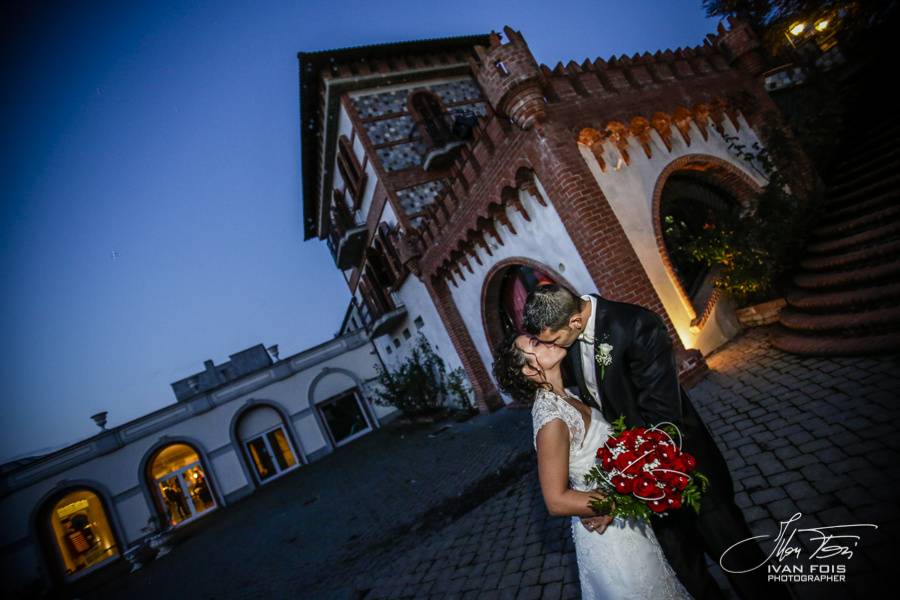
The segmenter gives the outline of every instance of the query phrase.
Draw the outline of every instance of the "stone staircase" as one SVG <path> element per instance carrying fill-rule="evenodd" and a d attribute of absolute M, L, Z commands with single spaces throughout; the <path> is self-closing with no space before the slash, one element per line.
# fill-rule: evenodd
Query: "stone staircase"
<path fill-rule="evenodd" d="M 793 287 L 786 295 L 787 306 L 780 312 L 779 323 L 769 332 L 772 345 L 787 352 L 806 355 L 856 355 L 900 350 L 900 118 L 872 103 L 885 95 L 863 68 L 843 82 L 847 124 L 835 163 L 824 176 L 828 191 L 792 281 Z"/>

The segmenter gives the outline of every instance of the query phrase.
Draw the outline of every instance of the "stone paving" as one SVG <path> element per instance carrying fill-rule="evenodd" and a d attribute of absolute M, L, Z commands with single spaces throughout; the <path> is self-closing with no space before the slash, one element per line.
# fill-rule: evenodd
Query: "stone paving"
<path fill-rule="evenodd" d="M 581 597 L 569 519 L 547 515 L 536 478 L 529 411 L 507 409 L 457 425 L 430 438 L 424 431 L 402 437 L 385 428 L 209 517 L 208 527 L 144 570 L 117 580 L 98 590 L 93 597 L 298 598 L 575 598 Z M 798 598 L 853 598 L 876 592 L 881 581 L 872 575 L 887 573 L 900 526 L 900 498 L 894 483 L 900 474 L 896 425 L 900 410 L 900 360 L 899 356 L 814 358 L 789 355 L 769 347 L 768 329 L 755 327 L 707 358 L 711 372 L 688 393 L 721 446 L 735 477 L 737 498 L 755 535 L 776 535 L 780 521 L 802 511 L 801 527 L 862 523 L 877 523 L 879 530 L 858 531 L 862 537 L 852 559 L 846 559 L 848 584 L 793 584 Z M 717 565 L 710 561 L 711 571 L 725 589 L 728 585 Z M 808 554 L 818 545 L 806 538 L 801 545 Z"/>
<path fill-rule="evenodd" d="M 878 531 L 856 530 L 862 537 L 859 552 L 847 561 L 848 583 L 792 584 L 798 598 L 835 598 L 868 597 L 881 583 L 871 574 L 887 573 L 900 527 L 897 488 L 893 483 L 900 474 L 896 431 L 900 407 L 900 363 L 897 356 L 829 358 L 797 357 L 772 349 L 767 342 L 767 327 L 750 330 L 707 358 L 711 372 L 689 394 L 722 449 L 735 478 L 736 497 L 755 535 L 776 534 L 782 521 L 801 511 L 800 527 L 860 523 L 877 523 Z M 544 507 L 535 471 L 441 531 L 406 536 L 390 549 L 357 559 L 315 592 L 316 597 L 354 598 L 577 598 L 581 597 L 569 519 L 549 517 Z M 735 598 L 718 565 L 708 560 L 713 576 Z M 805 537 L 801 546 L 809 554 L 820 544 Z"/>
<path fill-rule="evenodd" d="M 196 531 L 168 554 L 135 573 L 116 578 L 83 597 L 140 599 L 179 598 L 296 597 L 291 590 L 302 590 L 328 573 L 329 567 L 362 547 L 394 538 L 398 532 L 428 523 L 438 527 L 442 516 L 454 514 L 484 494 L 491 493 L 490 485 L 503 485 L 509 476 L 531 466 L 521 459 L 531 459 L 531 416 L 525 410 L 503 410 L 460 423 L 449 420 L 428 428 L 404 433 L 396 421 L 274 481 L 241 501 L 218 510 L 198 522 Z"/>

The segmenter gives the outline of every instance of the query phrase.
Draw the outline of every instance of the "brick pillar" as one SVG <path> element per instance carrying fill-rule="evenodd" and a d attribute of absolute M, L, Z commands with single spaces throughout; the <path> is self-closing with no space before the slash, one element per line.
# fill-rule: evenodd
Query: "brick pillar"
<path fill-rule="evenodd" d="M 604 297 L 611 300 L 641 305 L 659 314 L 665 321 L 676 353 L 684 353 L 684 348 L 656 292 L 615 214 L 578 149 L 575 135 L 561 127 L 555 126 L 552 121 L 543 127 L 543 139 L 538 132 L 536 142 L 526 145 L 535 173 L 546 191 L 591 277 Z"/>
<path fill-rule="evenodd" d="M 432 282 L 430 277 L 425 277 L 425 284 L 465 370 L 473 388 L 479 412 L 486 413 L 495 411 L 504 405 L 482 360 L 476 349 L 466 326 L 454 302 L 446 281 Z"/>

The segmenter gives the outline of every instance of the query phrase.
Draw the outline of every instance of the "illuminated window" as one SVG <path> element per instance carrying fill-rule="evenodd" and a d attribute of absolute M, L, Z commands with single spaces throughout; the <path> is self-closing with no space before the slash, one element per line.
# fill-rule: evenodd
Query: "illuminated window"
<path fill-rule="evenodd" d="M 246 442 L 246 446 L 251 456 L 253 465 L 261 482 L 274 477 L 294 467 L 298 464 L 285 432 L 281 425 Z"/>
<path fill-rule="evenodd" d="M 165 517 L 172 526 L 181 525 L 216 507 L 216 503 L 198 454 L 192 447 L 181 443 L 177 443 L 165 447 L 157 453 L 149 468 L 149 476 L 156 492 Z"/>
<path fill-rule="evenodd" d="M 107 561 L 119 555 L 119 550 L 102 501 L 94 492 L 83 489 L 69 492 L 54 504 L 48 516 L 55 543 L 65 576 L 73 576 Z"/>

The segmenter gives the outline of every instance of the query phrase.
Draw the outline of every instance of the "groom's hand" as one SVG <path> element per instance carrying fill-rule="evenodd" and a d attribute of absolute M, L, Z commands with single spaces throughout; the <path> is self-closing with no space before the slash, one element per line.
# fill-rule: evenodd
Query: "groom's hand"
<path fill-rule="evenodd" d="M 613 521 L 613 517 L 608 515 L 600 515 L 602 516 L 586 517 L 582 517 L 581 522 L 584 527 L 590 531 L 602 534 L 610 523 Z"/>

